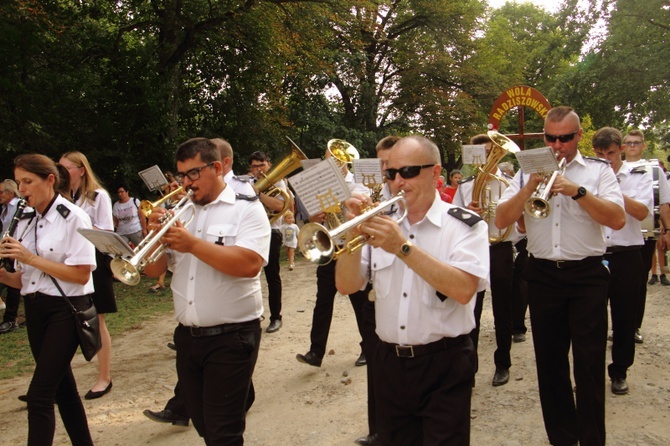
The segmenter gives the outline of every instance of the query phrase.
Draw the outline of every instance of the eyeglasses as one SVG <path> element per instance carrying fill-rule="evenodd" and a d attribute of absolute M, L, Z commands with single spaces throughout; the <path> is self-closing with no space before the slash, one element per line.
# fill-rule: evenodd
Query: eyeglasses
<path fill-rule="evenodd" d="M 566 143 L 572 141 L 577 133 L 580 131 L 578 130 L 574 132 L 569 134 L 559 135 L 552 135 L 545 132 L 544 135 L 547 141 L 551 143 L 555 143 L 558 139 L 561 143 Z"/>
<path fill-rule="evenodd" d="M 188 177 L 190 181 L 195 181 L 199 179 L 201 170 L 212 165 L 217 161 L 213 161 L 201 167 L 191 169 L 184 173 L 179 172 L 174 176 L 177 181 L 181 183 L 185 177 Z"/>
<path fill-rule="evenodd" d="M 636 147 L 643 144 L 643 141 L 628 141 L 623 143 L 623 145 L 627 147 Z"/>
<path fill-rule="evenodd" d="M 425 165 L 405 166 L 397 169 L 393 168 L 389 168 L 384 171 L 385 177 L 391 181 L 395 180 L 397 172 L 402 178 L 406 179 L 410 179 L 418 176 L 423 169 L 428 168 L 435 166 L 435 164 L 427 164 Z"/>

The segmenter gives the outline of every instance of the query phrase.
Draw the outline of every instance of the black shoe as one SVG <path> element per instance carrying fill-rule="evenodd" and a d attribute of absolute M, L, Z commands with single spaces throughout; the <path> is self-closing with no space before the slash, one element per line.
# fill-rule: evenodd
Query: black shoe
<path fill-rule="evenodd" d="M 99 398 L 107 394 L 111 390 L 112 386 L 112 382 L 110 380 L 110 382 L 104 390 L 100 391 L 95 391 L 89 390 L 84 397 L 86 400 L 90 400 Z"/>
<path fill-rule="evenodd" d="M 367 363 L 366 357 L 364 353 L 361 353 L 358 358 L 355 362 L 355 366 L 359 367 L 361 366 L 365 366 Z"/>
<path fill-rule="evenodd" d="M 640 329 L 637 329 L 634 335 L 634 339 L 635 343 L 640 344 L 642 344 L 644 341 L 643 337 L 640 332 Z"/>
<path fill-rule="evenodd" d="M 8 333 L 13 331 L 19 328 L 18 324 L 14 321 L 7 321 L 0 323 L 0 334 Z"/>
<path fill-rule="evenodd" d="M 18 398 L 19 401 L 26 402 L 27 404 L 27 395 L 19 395 Z"/>
<path fill-rule="evenodd" d="M 496 371 L 492 380 L 492 386 L 497 387 L 497 386 L 501 386 L 507 384 L 509 380 L 509 369 L 505 368 L 496 368 Z"/>
<path fill-rule="evenodd" d="M 523 333 L 515 333 L 514 335 L 513 333 L 512 339 L 514 343 L 518 343 L 525 342 L 526 338 L 525 334 Z"/>
<path fill-rule="evenodd" d="M 628 386 L 625 379 L 621 378 L 612 378 L 611 386 L 611 390 L 613 394 L 618 395 L 623 395 L 628 394 L 629 390 Z"/>
<path fill-rule="evenodd" d="M 176 426 L 189 427 L 189 417 L 178 415 L 172 412 L 171 410 L 166 409 L 158 412 L 147 410 L 142 411 L 144 415 L 153 421 L 164 423 L 170 423 Z"/>
<path fill-rule="evenodd" d="M 279 330 L 282 326 L 282 321 L 278 319 L 271 321 L 269 325 L 266 330 L 267 333 L 273 333 Z"/>
<path fill-rule="evenodd" d="M 170 342 L 168 344 L 167 342 L 167 347 L 172 350 L 176 351 L 176 345 L 174 343 Z"/>
<path fill-rule="evenodd" d="M 354 442 L 359 445 L 364 446 L 371 446 L 380 445 L 378 435 L 376 432 L 375 434 L 371 434 L 357 439 Z"/>
<path fill-rule="evenodd" d="M 297 361 L 303 363 L 316 367 L 320 367 L 322 363 L 322 358 L 318 357 L 314 352 L 310 351 L 305 354 L 306 355 L 298 354 L 296 356 Z"/>
<path fill-rule="evenodd" d="M 661 276 L 660 274 L 660 283 L 665 286 L 670 286 L 670 282 L 663 273 Z"/>
<path fill-rule="evenodd" d="M 653 285 L 659 282 L 658 276 L 654 274 L 653 274 L 651 278 L 648 282 L 648 285 Z"/>

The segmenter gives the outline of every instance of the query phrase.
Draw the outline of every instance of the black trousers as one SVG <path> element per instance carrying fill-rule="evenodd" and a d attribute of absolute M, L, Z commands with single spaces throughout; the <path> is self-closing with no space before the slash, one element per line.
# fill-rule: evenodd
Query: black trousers
<path fill-rule="evenodd" d="M 16 288 L 6 287 L 7 292 L 6 297 L 6 308 L 4 313 L 2 322 L 16 322 L 18 315 L 18 311 L 20 303 L 20 290 Z"/>
<path fill-rule="evenodd" d="M 639 282 L 648 278 L 642 259 L 642 249 L 605 254 L 605 258 L 609 263 L 611 274 L 608 290 L 613 332 L 612 355 L 612 362 L 608 367 L 609 378 L 619 378 L 626 379 L 628 368 L 633 365 L 635 353 L 634 335 L 637 328 L 639 301 L 642 297 Z"/>
<path fill-rule="evenodd" d="M 333 261 L 328 264 L 317 266 L 317 293 L 315 306 L 313 312 L 313 317 L 310 337 L 311 341 L 310 350 L 321 358 L 325 355 L 328 336 L 332 320 L 334 301 L 337 291 L 335 283 L 335 273 L 336 261 Z M 354 311 L 359 332 L 363 338 L 363 305 L 367 300 L 368 292 L 364 290 L 348 295 Z"/>
<path fill-rule="evenodd" d="M 469 336 L 465 335 L 451 340 L 456 342 L 443 350 L 430 354 L 408 358 L 397 357 L 394 346 L 380 341 L 374 355 L 375 385 L 377 401 L 377 415 L 380 443 L 384 445 L 402 446 L 433 445 L 468 446 L 470 442 L 470 415 L 472 388 L 474 369 L 477 359 L 473 344 Z"/>
<path fill-rule="evenodd" d="M 527 311 L 528 302 L 527 285 L 523 277 L 523 273 L 528 257 L 528 252 L 526 248 L 527 244 L 527 238 L 523 238 L 515 244 L 517 254 L 514 260 L 512 288 L 512 332 L 515 334 L 524 334 L 528 331 L 525 323 L 525 319 Z"/>
<path fill-rule="evenodd" d="M 177 349 L 177 368 L 180 390 L 180 394 L 185 400 L 188 414 L 200 436 L 204 438 L 207 445 L 242 445 L 246 422 L 247 399 L 249 395 L 253 371 L 257 360 L 261 335 L 260 322 L 250 324 L 240 325 L 239 329 L 213 336 L 195 337 L 191 335 L 189 327 L 178 326 L 175 332 L 175 342 Z"/>
<path fill-rule="evenodd" d="M 282 283 L 280 273 L 280 255 L 282 243 L 281 231 L 273 229 L 271 235 L 270 248 L 268 260 L 268 264 L 264 268 L 268 289 L 268 299 L 270 311 L 270 321 L 282 319 L 281 313 L 282 307 Z"/>
<path fill-rule="evenodd" d="M 52 446 L 55 429 L 55 418 L 54 403 L 57 404 L 63 423 L 73 445 L 93 445 L 88 426 L 84 407 L 80 398 L 70 364 L 79 344 L 71 308 L 61 297 L 38 295 L 33 297 L 25 296 L 26 321 L 30 346 L 36 363 L 35 370 L 27 394 L 29 433 L 28 431 L 28 446 Z M 91 299 L 87 296 L 69 298 L 77 310 L 84 310 L 90 307 Z"/>
<path fill-rule="evenodd" d="M 502 242 L 490 246 L 490 273 L 492 301 L 495 329 L 496 343 L 497 347 L 494 353 L 494 362 L 497 368 L 503 368 L 507 369 L 511 367 L 511 360 L 510 356 L 512 331 L 512 285 L 514 261 L 512 242 Z M 475 314 L 476 326 L 470 334 L 476 352 L 477 351 L 481 317 L 485 292 L 478 292 L 476 297 Z"/>
<path fill-rule="evenodd" d="M 368 424 L 369 434 L 376 434 L 378 431 L 376 417 L 376 400 L 374 388 L 375 356 L 375 351 L 379 342 L 379 338 L 376 332 L 375 309 L 375 303 L 368 300 L 366 300 L 363 305 L 362 311 L 363 315 L 363 331 L 362 335 L 363 339 L 363 352 L 366 356 L 367 392 Z"/>
<path fill-rule="evenodd" d="M 607 327 L 607 289 L 610 275 L 599 257 L 588 258 L 577 265 L 566 266 L 529 257 L 525 272 L 528 288 L 529 302 L 541 404 L 545 426 L 550 443 L 557 446 L 573 445 L 578 441 L 581 446 L 600 446 L 605 444 L 605 366 Z M 576 403 L 573 394 L 568 354 L 572 346 L 576 395 Z"/>
<path fill-rule="evenodd" d="M 641 294 L 641 298 L 638 303 L 637 314 L 637 328 L 641 328 L 645 311 L 647 290 L 647 274 L 651 269 L 654 253 L 656 250 L 656 238 L 647 238 L 645 242 L 642 252 L 643 261 L 646 274 L 640 284 Z"/>

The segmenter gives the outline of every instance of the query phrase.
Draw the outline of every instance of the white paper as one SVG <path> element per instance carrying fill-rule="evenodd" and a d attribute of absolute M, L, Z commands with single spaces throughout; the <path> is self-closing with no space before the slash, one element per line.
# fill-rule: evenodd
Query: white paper
<path fill-rule="evenodd" d="M 134 255 L 134 251 L 130 247 L 118 234 L 114 232 L 96 229 L 91 229 L 79 228 L 78 231 L 100 251 L 113 257 L 119 257 L 130 258 Z"/>
<path fill-rule="evenodd" d="M 289 178 L 288 181 L 304 205 L 309 215 L 314 215 L 336 206 L 343 201 L 351 197 L 351 193 L 345 182 L 340 168 L 333 158 L 329 158 Z"/>
<path fill-rule="evenodd" d="M 384 184 L 383 178 L 382 165 L 381 159 L 377 158 L 370 159 L 353 159 L 354 181 L 359 184 L 363 184 L 370 189 L 373 189 L 375 185 Z"/>
<path fill-rule="evenodd" d="M 551 147 L 542 147 L 540 148 L 520 151 L 515 154 L 522 171 L 527 174 L 537 173 L 545 175 L 558 170 L 558 163 Z"/>
<path fill-rule="evenodd" d="M 163 186 L 169 184 L 166 178 L 161 170 L 158 165 L 155 165 L 138 173 L 142 179 L 147 187 L 151 191 L 160 190 Z"/>
<path fill-rule="evenodd" d="M 313 159 L 311 159 L 301 160 L 301 164 L 304 171 L 318 164 L 324 160 L 317 158 Z"/>
<path fill-rule="evenodd" d="M 462 145 L 462 160 L 463 164 L 482 165 L 486 163 L 487 156 L 486 155 L 486 146 L 483 144 L 479 144 L 475 145 Z"/>

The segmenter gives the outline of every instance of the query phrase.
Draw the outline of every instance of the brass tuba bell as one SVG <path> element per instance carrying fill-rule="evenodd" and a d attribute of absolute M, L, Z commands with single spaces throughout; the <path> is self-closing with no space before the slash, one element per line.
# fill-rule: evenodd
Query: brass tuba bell
<path fill-rule="evenodd" d="M 351 164 L 354 159 L 359 159 L 359 153 L 357 149 L 351 144 L 344 140 L 340 139 L 332 139 L 327 142 L 327 149 L 333 158 L 337 161 L 340 166 L 347 164 Z"/>

